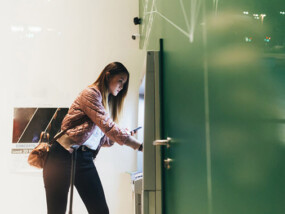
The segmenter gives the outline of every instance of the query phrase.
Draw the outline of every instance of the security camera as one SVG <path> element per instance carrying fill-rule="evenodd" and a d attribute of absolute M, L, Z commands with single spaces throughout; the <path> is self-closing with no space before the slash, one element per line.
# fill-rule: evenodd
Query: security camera
<path fill-rule="evenodd" d="M 138 34 L 133 34 L 132 37 L 133 40 L 137 40 L 135 39 L 140 37 L 140 35 Z"/>
<path fill-rule="evenodd" d="M 141 24 L 141 18 L 137 17 L 136 16 L 133 20 L 134 24 L 137 25 Z"/>

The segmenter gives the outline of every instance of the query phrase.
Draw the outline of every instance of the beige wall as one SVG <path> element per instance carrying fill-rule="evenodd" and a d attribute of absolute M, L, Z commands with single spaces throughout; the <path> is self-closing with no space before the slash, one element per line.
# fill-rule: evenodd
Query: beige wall
<path fill-rule="evenodd" d="M 138 90 L 140 83 L 144 61 L 144 53 L 138 50 L 138 41 L 131 40 L 131 35 L 138 32 L 138 27 L 133 24 L 132 19 L 138 15 L 138 1 L 128 0 L 117 1 L 81 0 L 2 0 L 0 4 L 0 65 L 1 77 L 0 84 L 1 108 L 0 115 L 1 121 L 0 126 L 1 136 L 0 165 L 1 169 L 0 186 L 1 213 L 22 213 L 37 214 L 46 212 L 44 189 L 41 172 L 28 173 L 20 173 L 10 172 L 13 168 L 11 161 L 12 121 L 14 107 L 69 107 L 75 97 L 84 87 L 93 82 L 106 64 L 112 61 L 122 61 L 129 70 L 131 75 L 129 93 L 125 103 L 124 116 L 121 125 L 130 129 L 136 127 L 137 121 Z M 105 191 L 111 214 L 131 214 L 133 210 L 130 178 L 126 172 L 136 170 L 136 153 L 129 148 L 116 145 L 112 148 L 101 150 L 96 163 Z M 76 191 L 74 202 L 74 213 L 87 213 Z"/>

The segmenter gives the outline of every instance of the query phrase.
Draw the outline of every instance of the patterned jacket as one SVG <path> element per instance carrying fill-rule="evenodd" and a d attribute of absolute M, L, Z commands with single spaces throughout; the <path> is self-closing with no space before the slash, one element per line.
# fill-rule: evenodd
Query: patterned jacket
<path fill-rule="evenodd" d="M 62 130 L 68 129 L 64 136 L 69 138 L 70 141 L 77 145 L 81 145 L 90 137 L 94 130 L 97 125 L 105 134 L 101 140 L 100 145 L 105 146 L 112 146 L 114 141 L 121 145 L 126 145 L 131 147 L 134 149 L 138 149 L 140 145 L 133 141 L 129 141 L 130 135 L 127 131 L 121 128 L 114 122 L 106 111 L 102 103 L 102 95 L 97 86 L 93 85 L 84 89 L 78 96 L 72 104 L 67 114 L 63 120 L 61 127 L 61 131 Z M 70 129 L 68 128 L 75 125 L 73 124 L 80 124 Z"/>

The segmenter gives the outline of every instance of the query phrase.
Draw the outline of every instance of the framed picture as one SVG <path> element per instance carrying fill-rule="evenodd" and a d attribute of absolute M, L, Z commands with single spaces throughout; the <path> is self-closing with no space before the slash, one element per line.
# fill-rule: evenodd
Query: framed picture
<path fill-rule="evenodd" d="M 41 132 L 48 132 L 51 140 L 60 130 L 61 124 L 63 119 L 68 112 L 68 108 L 14 108 L 13 125 L 12 148 L 11 147 L 12 160 L 13 158 L 12 165 L 13 163 L 12 170 L 20 171 L 27 170 L 32 167 L 28 165 L 27 160 L 28 155 L 32 150 L 38 143 L 40 139 Z"/>

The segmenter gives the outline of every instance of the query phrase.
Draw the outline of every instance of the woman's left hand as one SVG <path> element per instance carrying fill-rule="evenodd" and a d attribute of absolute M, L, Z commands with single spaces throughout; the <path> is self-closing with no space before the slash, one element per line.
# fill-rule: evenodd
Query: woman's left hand
<path fill-rule="evenodd" d="M 131 136 L 134 136 L 136 133 L 137 132 L 131 131 L 127 128 L 124 129 L 129 133 L 130 133 Z"/>

